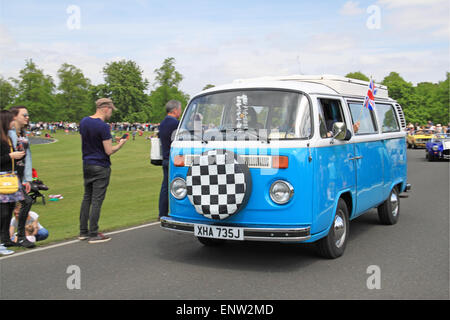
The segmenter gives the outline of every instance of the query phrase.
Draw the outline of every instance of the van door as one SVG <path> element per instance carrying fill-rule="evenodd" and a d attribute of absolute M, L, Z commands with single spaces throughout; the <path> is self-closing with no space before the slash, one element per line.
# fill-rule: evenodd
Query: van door
<path fill-rule="evenodd" d="M 353 199 L 355 191 L 355 178 L 356 178 L 354 161 L 348 160 L 354 153 L 351 141 L 332 139 L 332 128 L 334 122 L 345 122 L 348 128 L 350 124 L 348 112 L 344 112 L 345 101 L 334 96 L 331 97 L 321 96 L 317 98 L 318 109 L 318 116 L 316 128 L 316 135 L 314 153 L 314 161 L 315 167 L 314 178 L 314 206 L 313 223 L 311 229 L 312 234 L 320 232 L 328 228 L 333 220 L 335 210 L 338 200 L 338 196 L 344 192 L 351 192 Z"/>
<path fill-rule="evenodd" d="M 383 142 L 378 132 L 378 127 L 374 111 L 363 107 L 363 101 L 347 101 L 351 115 L 353 124 L 359 121 L 360 125 L 358 132 L 354 132 L 354 137 L 352 138 L 354 149 L 354 159 L 356 167 L 356 208 L 354 217 L 378 205 L 384 201 L 383 194 L 384 172 L 384 147 Z"/>

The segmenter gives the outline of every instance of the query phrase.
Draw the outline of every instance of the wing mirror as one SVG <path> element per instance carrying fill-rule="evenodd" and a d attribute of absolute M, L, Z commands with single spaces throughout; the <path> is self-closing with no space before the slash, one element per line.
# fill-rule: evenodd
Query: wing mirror
<path fill-rule="evenodd" d="M 333 128 L 332 130 L 333 136 L 331 142 L 332 145 L 334 143 L 334 139 L 341 140 L 345 140 L 346 135 L 347 131 L 346 124 L 343 122 L 337 122 L 333 124 Z"/>

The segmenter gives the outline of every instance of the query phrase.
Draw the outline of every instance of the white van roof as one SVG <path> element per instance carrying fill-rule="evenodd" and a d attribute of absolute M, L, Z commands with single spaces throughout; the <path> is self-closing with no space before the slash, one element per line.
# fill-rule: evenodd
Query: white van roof
<path fill-rule="evenodd" d="M 364 97 L 367 93 L 369 82 L 367 81 L 358 80 L 336 75 L 293 75 L 289 76 L 266 77 L 246 79 L 238 79 L 233 82 L 233 84 L 239 85 L 247 85 L 251 83 L 255 83 L 279 81 L 293 82 L 310 83 L 320 84 L 332 89 L 334 92 L 343 96 L 360 96 Z M 375 84 L 377 91 L 376 98 L 388 99 L 388 91 L 386 86 L 376 83 Z"/>

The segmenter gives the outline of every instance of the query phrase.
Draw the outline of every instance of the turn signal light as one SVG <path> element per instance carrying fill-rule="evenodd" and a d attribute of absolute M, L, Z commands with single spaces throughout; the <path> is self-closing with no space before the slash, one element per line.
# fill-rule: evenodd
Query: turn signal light
<path fill-rule="evenodd" d="M 288 162 L 289 164 L 288 157 L 286 156 L 273 156 L 272 159 L 272 168 L 278 168 L 283 169 L 288 168 Z"/>
<path fill-rule="evenodd" d="M 174 166 L 179 167 L 184 167 L 185 165 L 185 161 L 183 160 L 185 160 L 183 155 L 176 155 L 174 158 Z"/>

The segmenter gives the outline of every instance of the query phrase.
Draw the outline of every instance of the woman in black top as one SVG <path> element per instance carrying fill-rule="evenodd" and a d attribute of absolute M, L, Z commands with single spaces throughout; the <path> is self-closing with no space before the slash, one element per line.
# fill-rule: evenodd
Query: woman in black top
<path fill-rule="evenodd" d="M 1 143 L 0 158 L 0 174 L 8 173 L 12 172 L 13 162 L 18 159 L 22 159 L 25 155 L 25 151 L 12 151 L 12 142 L 8 135 L 8 130 L 12 129 L 13 119 L 13 114 L 9 111 L 3 109 L 0 113 L 0 137 Z M 23 200 L 23 193 L 19 191 L 13 194 L 0 194 L 0 243 L 7 247 L 14 245 L 9 238 L 9 227 L 12 214 L 15 204 L 18 201 Z"/>

